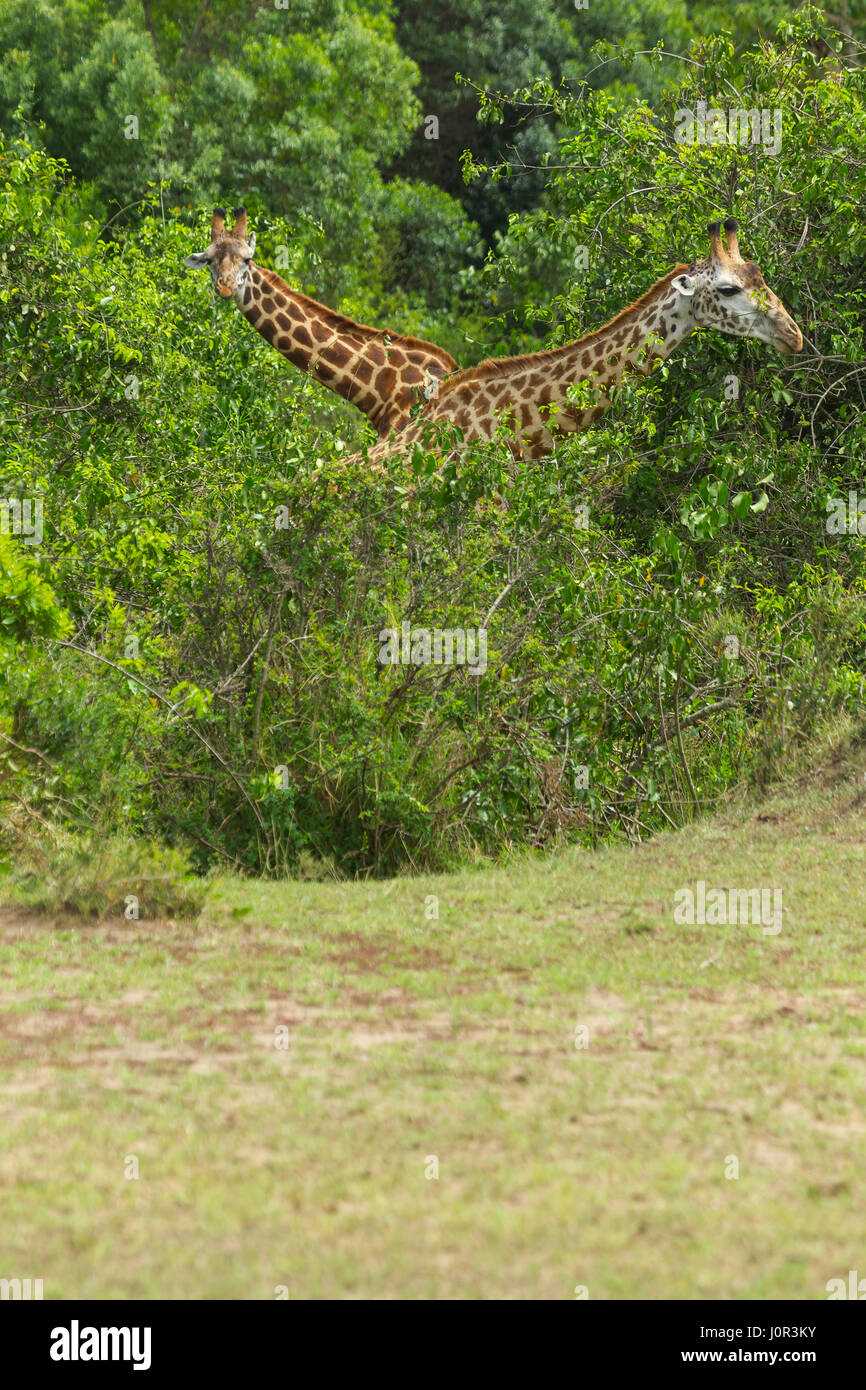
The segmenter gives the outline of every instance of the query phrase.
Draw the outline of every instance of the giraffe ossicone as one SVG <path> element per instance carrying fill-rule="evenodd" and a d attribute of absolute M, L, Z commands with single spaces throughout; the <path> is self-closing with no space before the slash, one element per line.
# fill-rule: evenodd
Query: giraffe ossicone
<path fill-rule="evenodd" d="M 217 207 L 212 217 L 210 246 L 187 257 L 184 263 L 188 268 L 209 268 L 216 292 L 224 299 L 234 299 L 246 319 L 278 352 L 366 414 L 382 437 L 408 424 L 415 402 L 433 397 L 441 382 L 457 368 L 454 359 L 443 349 L 419 339 L 363 325 L 290 288 L 275 272 L 254 264 L 255 232 L 248 233 L 246 209 L 237 207 L 232 227 L 226 227 L 226 209 Z"/>

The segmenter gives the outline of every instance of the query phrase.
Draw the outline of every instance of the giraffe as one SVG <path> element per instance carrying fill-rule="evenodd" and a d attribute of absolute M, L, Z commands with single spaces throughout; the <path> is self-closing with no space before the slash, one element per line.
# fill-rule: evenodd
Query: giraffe
<path fill-rule="evenodd" d="M 714 327 L 730 335 L 760 339 L 788 355 L 802 349 L 802 333 L 765 282 L 757 266 L 739 255 L 737 221 L 728 218 L 722 243 L 720 222 L 709 224 L 710 255 L 688 265 L 681 263 L 603 327 L 561 348 L 502 359 L 492 359 L 449 376 L 421 411 L 388 440 L 378 441 L 366 454 L 374 465 L 391 455 L 403 453 L 422 436 L 426 424 L 457 425 L 465 442 L 492 437 L 503 418 L 508 425 L 510 447 L 517 458 L 536 460 L 550 453 L 555 438 L 589 427 L 610 407 L 610 390 L 628 372 L 648 373 L 655 358 L 663 359 L 698 326 Z M 592 401 L 575 404 L 567 399 L 570 386 L 587 381 Z"/>
<path fill-rule="evenodd" d="M 382 437 L 408 421 L 412 404 L 439 389 L 437 384 L 457 368 L 454 359 L 444 350 L 425 341 L 362 325 L 289 288 L 276 273 L 253 263 L 256 240 L 254 232 L 247 236 L 247 215 L 244 206 L 234 209 L 234 226 L 225 227 L 226 209 L 217 208 L 212 217 L 211 242 L 205 251 L 189 255 L 183 264 L 194 269 L 209 267 L 217 294 L 226 299 L 233 298 L 250 324 L 286 358 L 363 411 Z"/>

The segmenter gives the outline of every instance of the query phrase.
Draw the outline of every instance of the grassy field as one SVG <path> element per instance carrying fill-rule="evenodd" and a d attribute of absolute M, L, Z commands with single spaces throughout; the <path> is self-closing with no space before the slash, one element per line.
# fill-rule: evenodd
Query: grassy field
<path fill-rule="evenodd" d="M 216 883 L 199 922 L 50 922 L 7 907 L 0 915 L 0 1277 L 43 1277 L 45 1298 L 273 1298 L 281 1286 L 291 1298 L 573 1298 L 578 1285 L 593 1299 L 824 1299 L 827 1280 L 866 1268 L 866 1210 L 859 1196 L 866 1132 L 866 755 L 825 751 L 809 778 L 760 804 L 635 848 L 563 853 L 494 870 L 384 883 Z M 710 887 L 781 887 L 784 907 L 778 935 L 754 926 L 677 925 L 673 893 L 701 879 Z"/>

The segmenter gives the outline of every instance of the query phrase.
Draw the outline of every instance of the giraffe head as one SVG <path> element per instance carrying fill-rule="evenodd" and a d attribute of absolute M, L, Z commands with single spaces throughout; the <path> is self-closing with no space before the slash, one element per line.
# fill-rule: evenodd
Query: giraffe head
<path fill-rule="evenodd" d="M 801 331 L 774 293 L 768 288 L 756 264 L 742 259 L 738 245 L 736 220 L 728 219 L 724 224 L 726 242 L 722 242 L 720 222 L 714 222 L 708 227 L 711 249 L 709 256 L 694 262 L 672 280 L 673 287 L 678 291 L 681 312 L 697 326 L 714 327 L 729 335 L 759 339 L 768 343 L 784 354 L 800 352 L 803 343 Z"/>
<path fill-rule="evenodd" d="M 226 209 L 218 208 L 214 211 L 211 230 L 211 242 L 205 251 L 189 255 L 184 263 L 187 268 L 200 268 L 209 266 L 216 291 L 223 298 L 238 297 L 243 290 L 256 245 L 255 233 L 247 234 L 247 215 L 244 207 L 239 207 L 234 210 L 235 223 L 230 229 L 225 226 Z"/>

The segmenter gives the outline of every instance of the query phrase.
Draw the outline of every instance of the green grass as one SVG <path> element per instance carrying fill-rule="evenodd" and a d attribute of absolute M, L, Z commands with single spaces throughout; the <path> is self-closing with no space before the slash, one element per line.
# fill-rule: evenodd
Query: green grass
<path fill-rule="evenodd" d="M 761 804 L 634 848 L 562 853 L 497 869 L 369 884 L 216 882 L 198 924 L 107 919 L 92 926 L 0 913 L 0 1128 L 0 1276 L 43 1277 L 46 1298 L 271 1298 L 281 1284 L 296 1298 L 569 1298 L 584 1284 L 591 1298 L 824 1299 L 826 1282 L 866 1262 L 866 1215 L 861 1198 L 866 1080 L 866 757 L 825 751 L 813 775 Z M 701 877 L 711 886 L 781 886 L 785 918 L 776 937 L 751 926 L 676 926 L 672 895 Z M 126 1156 L 138 1157 L 139 1180 L 124 1178 Z M 575 1049 L 575 1025 L 589 1028 L 588 1047 Z M 438 1156 L 439 1180 L 424 1177 L 429 1155 Z M 438 897 L 438 921 L 424 916 L 429 895 Z M 277 1027 L 288 1028 L 288 1048 L 274 1047 Z M 730 1155 L 739 1161 L 739 1178 L 725 1177 Z"/>

